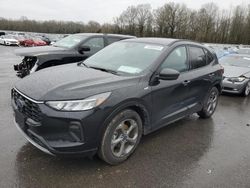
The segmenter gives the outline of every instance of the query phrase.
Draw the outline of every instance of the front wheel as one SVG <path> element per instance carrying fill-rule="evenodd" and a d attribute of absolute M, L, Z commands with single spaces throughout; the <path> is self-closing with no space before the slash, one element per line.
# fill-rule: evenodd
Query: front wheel
<path fill-rule="evenodd" d="M 206 97 L 203 105 L 203 109 L 202 110 L 198 112 L 198 115 L 202 118 L 208 118 L 212 116 L 216 109 L 218 103 L 219 93 L 218 89 L 215 87 L 213 87 L 209 92 L 207 97 Z"/>
<path fill-rule="evenodd" d="M 98 153 L 99 157 L 109 164 L 112 165 L 116 165 L 126 160 L 134 151 L 138 145 L 140 141 L 142 133 L 142 121 L 140 117 L 137 112 L 132 110 L 128 109 L 119 113 L 112 119 L 108 125 L 104 134 L 102 140 Z"/>

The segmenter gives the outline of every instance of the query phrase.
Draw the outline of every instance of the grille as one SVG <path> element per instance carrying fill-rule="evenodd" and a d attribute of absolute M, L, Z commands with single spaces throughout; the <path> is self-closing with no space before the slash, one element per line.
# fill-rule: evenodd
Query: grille
<path fill-rule="evenodd" d="M 41 120 L 41 111 L 38 105 L 17 92 L 14 88 L 12 91 L 12 97 L 19 111 L 27 117 L 32 119 L 33 120 L 37 122 L 40 122 Z"/>

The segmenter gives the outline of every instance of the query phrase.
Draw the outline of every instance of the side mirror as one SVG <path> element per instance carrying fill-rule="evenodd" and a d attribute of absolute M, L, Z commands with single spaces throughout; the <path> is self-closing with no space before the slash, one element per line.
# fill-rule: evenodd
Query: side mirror
<path fill-rule="evenodd" d="M 173 69 L 165 68 L 164 68 L 160 71 L 159 76 L 158 78 L 162 80 L 177 80 L 180 74 L 180 72 Z"/>
<path fill-rule="evenodd" d="M 82 53 L 86 52 L 90 51 L 90 47 L 88 46 L 81 46 L 82 47 L 79 47 L 78 51 L 80 52 L 78 53 L 84 54 Z"/>

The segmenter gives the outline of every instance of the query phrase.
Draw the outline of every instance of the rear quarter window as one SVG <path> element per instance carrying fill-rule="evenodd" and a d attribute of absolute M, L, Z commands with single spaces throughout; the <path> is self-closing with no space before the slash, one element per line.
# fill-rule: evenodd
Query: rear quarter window
<path fill-rule="evenodd" d="M 214 57 L 214 56 L 211 52 L 206 49 L 204 49 L 204 50 L 206 57 L 206 63 L 209 64 L 213 62 L 215 58 Z"/>

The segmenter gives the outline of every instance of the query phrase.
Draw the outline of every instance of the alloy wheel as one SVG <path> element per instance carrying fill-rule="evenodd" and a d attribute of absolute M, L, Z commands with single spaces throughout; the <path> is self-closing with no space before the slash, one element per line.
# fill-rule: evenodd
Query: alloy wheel
<path fill-rule="evenodd" d="M 250 92 L 250 82 L 248 82 L 245 89 L 245 96 L 248 96 Z"/>
<path fill-rule="evenodd" d="M 207 104 L 207 111 L 210 115 L 211 114 L 215 111 L 217 104 L 218 97 L 218 93 L 216 91 L 212 91 L 209 97 Z"/>
<path fill-rule="evenodd" d="M 118 125 L 113 134 L 111 142 L 111 150 L 114 156 L 118 157 L 122 157 L 129 153 L 130 153 L 135 146 L 137 142 L 138 136 L 138 131 L 139 131 L 137 122 L 135 120 L 131 119 L 127 119 L 125 120 L 124 120 Z"/>

